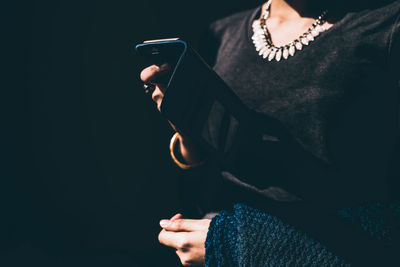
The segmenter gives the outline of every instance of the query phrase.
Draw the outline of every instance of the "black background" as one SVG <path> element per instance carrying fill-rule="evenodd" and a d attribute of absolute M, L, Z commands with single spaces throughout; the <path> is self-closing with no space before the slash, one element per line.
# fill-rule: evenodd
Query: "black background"
<path fill-rule="evenodd" d="M 1 8 L 2 55 L 1 122 L 1 136 L 0 225 L 0 266 L 167 266 L 176 260 L 175 253 L 158 245 L 159 219 L 167 218 L 179 211 L 179 199 L 177 195 L 177 170 L 169 158 L 168 144 L 172 131 L 156 110 L 151 100 L 143 92 L 139 78 L 144 61 L 131 50 L 133 45 L 147 39 L 181 36 L 195 44 L 201 33 L 211 21 L 237 11 L 253 7 L 262 3 L 258 1 L 159 1 L 66 1 L 54 0 L 50 1 L 2 1 Z"/>
<path fill-rule="evenodd" d="M 0 3 L 2 82 L 0 101 L 1 114 L 0 171 L 0 266 L 172 266 L 178 262 L 174 252 L 158 244 L 159 220 L 171 216 L 180 211 L 177 183 L 177 169 L 169 158 L 168 142 L 173 132 L 166 121 L 161 118 L 149 97 L 144 94 L 139 77 L 144 61 L 131 50 L 135 44 L 147 39 L 181 36 L 195 45 L 205 28 L 211 21 L 238 11 L 257 6 L 263 2 L 254 0 L 242 1 L 238 0 L 168 1 L 155 0 L 139 1 L 59 1 L 8 1 Z M 348 7 L 349 1 L 335 2 L 335 8 Z"/>

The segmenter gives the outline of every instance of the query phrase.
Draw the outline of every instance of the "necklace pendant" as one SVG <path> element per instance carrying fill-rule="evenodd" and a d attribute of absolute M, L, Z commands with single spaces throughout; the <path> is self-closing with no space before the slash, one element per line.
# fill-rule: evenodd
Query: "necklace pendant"
<path fill-rule="evenodd" d="M 287 59 L 289 56 L 289 49 L 286 47 L 285 47 L 282 54 L 284 59 Z"/>
<path fill-rule="evenodd" d="M 253 38 L 253 42 L 255 46 L 257 52 L 258 52 L 264 47 L 265 39 L 265 38 L 263 39 L 262 37 L 258 37 L 254 35 L 253 34 L 252 40 Z"/>
<path fill-rule="evenodd" d="M 289 54 L 292 56 L 294 56 L 296 50 L 294 45 L 292 44 L 289 48 Z"/>
<path fill-rule="evenodd" d="M 315 29 L 314 28 L 311 32 L 311 34 L 313 37 L 317 37 L 319 34 L 319 32 Z"/>
<path fill-rule="evenodd" d="M 301 51 L 303 47 L 302 43 L 297 40 L 296 39 L 295 44 L 296 49 L 300 51 L 300 49 Z"/>
<path fill-rule="evenodd" d="M 256 48 L 257 53 L 258 52 L 264 47 L 262 43 L 260 42 L 256 42 L 255 40 L 254 44 Z"/>
<path fill-rule="evenodd" d="M 281 60 L 282 56 L 282 49 L 281 48 L 277 50 L 279 51 L 277 51 L 275 56 L 275 60 L 279 62 Z"/>
<path fill-rule="evenodd" d="M 268 48 L 264 46 L 259 52 L 260 57 L 261 56 L 266 52 Z"/>
<path fill-rule="evenodd" d="M 256 33 L 258 32 L 255 32 L 252 37 L 252 40 L 255 42 L 257 42 L 261 40 L 266 39 L 264 37 L 259 35 L 259 34 Z"/>
<path fill-rule="evenodd" d="M 302 44 L 304 45 L 308 45 L 309 43 L 308 39 L 307 38 L 303 36 L 303 37 L 300 38 Z"/>
<path fill-rule="evenodd" d="M 271 60 L 275 57 L 276 53 L 276 49 L 274 48 L 273 47 L 268 57 L 268 61 L 273 61 Z"/>
<path fill-rule="evenodd" d="M 324 31 L 324 28 L 320 25 L 318 24 L 315 29 L 318 33 L 319 33 Z"/>
<path fill-rule="evenodd" d="M 270 48 L 266 48 L 268 49 L 262 54 L 264 55 L 262 55 L 264 59 L 268 57 L 268 55 L 271 53 L 271 49 Z"/>

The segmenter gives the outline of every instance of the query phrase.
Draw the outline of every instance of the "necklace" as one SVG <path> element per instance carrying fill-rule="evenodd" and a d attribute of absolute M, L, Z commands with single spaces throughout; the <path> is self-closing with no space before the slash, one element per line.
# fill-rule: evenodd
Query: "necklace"
<path fill-rule="evenodd" d="M 252 25 L 253 30 L 253 34 L 252 39 L 256 49 L 263 58 L 269 61 L 275 60 L 279 62 L 282 58 L 286 59 L 290 56 L 294 56 L 296 50 L 300 51 L 305 46 L 309 45 L 310 42 L 314 41 L 317 36 L 326 30 L 323 24 L 325 23 L 324 18 L 328 10 L 323 11 L 321 15 L 317 18 L 310 28 L 296 39 L 283 46 L 277 46 L 273 45 L 271 37 L 266 25 L 266 20 L 268 19 L 270 12 L 270 8 L 272 0 L 268 0 L 263 11 L 260 19 L 254 21 Z"/>

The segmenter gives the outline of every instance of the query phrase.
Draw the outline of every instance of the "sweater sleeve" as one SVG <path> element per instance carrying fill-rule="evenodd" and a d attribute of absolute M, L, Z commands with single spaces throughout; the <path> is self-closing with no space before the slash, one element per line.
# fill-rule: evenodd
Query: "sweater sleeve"
<path fill-rule="evenodd" d="M 269 214 L 243 204 L 236 204 L 232 213 L 224 212 L 213 218 L 208 233 L 206 243 L 206 266 L 349 266 L 353 265 L 374 266 L 370 259 L 378 259 L 379 266 L 392 266 L 392 259 L 386 256 L 364 254 L 366 260 L 362 263 L 342 258 L 332 253 L 330 249 L 316 239 L 302 231 Z M 399 228 L 400 218 L 400 205 L 393 203 L 387 206 L 380 203 L 349 209 L 344 209 L 337 212 L 337 216 L 354 224 L 358 224 L 372 237 L 382 242 L 398 242 L 399 238 L 395 233 L 395 228 Z M 386 208 L 390 211 L 390 216 L 385 218 L 383 215 Z"/>

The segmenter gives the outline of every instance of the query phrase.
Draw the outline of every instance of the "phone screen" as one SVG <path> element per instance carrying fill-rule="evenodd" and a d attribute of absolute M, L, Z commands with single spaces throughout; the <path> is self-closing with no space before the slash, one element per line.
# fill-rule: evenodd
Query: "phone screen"
<path fill-rule="evenodd" d="M 164 39 L 158 40 L 146 41 L 142 44 L 136 46 L 136 50 L 141 54 L 145 56 L 149 61 L 149 65 L 154 64 L 160 66 L 166 63 L 169 64 L 171 71 L 157 79 L 157 83 L 168 85 L 174 70 L 180 59 L 186 50 L 186 45 L 184 42 L 177 39 Z"/>

